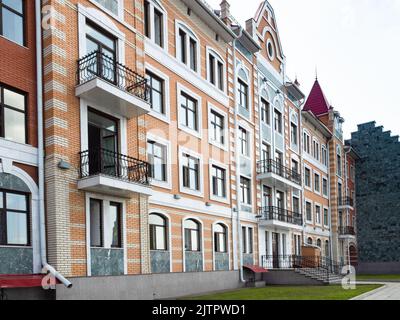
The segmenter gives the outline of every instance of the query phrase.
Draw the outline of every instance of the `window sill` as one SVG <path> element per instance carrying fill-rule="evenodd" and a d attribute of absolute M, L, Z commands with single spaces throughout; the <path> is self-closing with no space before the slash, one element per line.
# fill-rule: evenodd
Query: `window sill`
<path fill-rule="evenodd" d="M 2 35 L 0 35 L 0 39 L 3 39 L 12 43 L 13 44 L 14 44 L 24 49 L 29 49 L 27 50 L 31 49 L 25 45 L 23 45 L 17 42 Z"/>
<path fill-rule="evenodd" d="M 202 197 L 201 198 L 205 195 L 203 195 L 203 191 L 200 190 L 198 191 L 186 188 L 186 187 L 181 186 L 180 188 L 180 192 L 186 194 L 198 197 Z"/>

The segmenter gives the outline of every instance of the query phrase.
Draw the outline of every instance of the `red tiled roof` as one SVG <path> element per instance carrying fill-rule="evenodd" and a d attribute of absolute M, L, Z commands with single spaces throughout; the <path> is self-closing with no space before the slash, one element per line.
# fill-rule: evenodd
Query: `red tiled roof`
<path fill-rule="evenodd" d="M 314 115 L 318 116 L 323 114 L 328 113 L 330 107 L 328 102 L 326 98 L 318 81 L 319 80 L 316 80 L 312 88 L 307 100 L 303 109 L 305 111 L 310 111 L 314 113 Z"/>
<path fill-rule="evenodd" d="M 259 266 L 253 265 L 245 265 L 242 267 L 250 270 L 254 272 L 255 273 L 263 273 L 268 272 L 268 270 Z"/>

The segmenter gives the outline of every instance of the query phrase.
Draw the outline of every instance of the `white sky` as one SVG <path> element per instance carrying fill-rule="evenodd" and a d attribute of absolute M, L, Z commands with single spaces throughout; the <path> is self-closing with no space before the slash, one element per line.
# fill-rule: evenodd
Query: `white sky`
<path fill-rule="evenodd" d="M 400 90 L 400 0 L 269 0 L 275 11 L 282 45 L 287 62 L 287 73 L 293 80 L 297 74 L 303 92 L 308 95 L 315 78 L 315 71 L 317 67 L 319 81 L 330 103 L 339 111 L 346 121 L 344 126 L 345 138 L 350 138 L 350 133 L 357 130 L 357 124 L 375 120 L 378 125 L 383 125 L 385 130 L 391 130 L 394 135 L 400 135 L 400 104 L 397 100 L 397 94 Z M 254 17 L 261 0 L 230 0 L 232 14 L 243 26 L 246 20 Z M 216 10 L 222 0 L 207 0 Z"/>

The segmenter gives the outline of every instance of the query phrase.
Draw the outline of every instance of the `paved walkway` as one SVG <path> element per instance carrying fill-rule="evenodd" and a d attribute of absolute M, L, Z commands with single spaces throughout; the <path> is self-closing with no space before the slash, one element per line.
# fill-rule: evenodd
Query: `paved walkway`
<path fill-rule="evenodd" d="M 384 286 L 382 287 L 354 298 L 351 300 L 400 300 L 400 282 L 394 283 L 396 282 L 359 282 L 359 284 L 383 284 Z"/>

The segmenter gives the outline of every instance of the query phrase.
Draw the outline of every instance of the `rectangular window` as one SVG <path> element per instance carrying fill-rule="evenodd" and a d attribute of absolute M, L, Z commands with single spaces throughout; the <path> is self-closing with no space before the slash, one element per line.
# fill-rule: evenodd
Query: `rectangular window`
<path fill-rule="evenodd" d="M 262 97 L 261 102 L 261 119 L 265 124 L 270 125 L 270 106 L 268 102 L 264 99 Z"/>
<path fill-rule="evenodd" d="M 224 64 L 219 57 L 215 54 L 211 52 L 208 52 L 208 78 L 209 82 L 223 91 L 224 89 Z"/>
<path fill-rule="evenodd" d="M 276 131 L 281 134 L 282 134 L 282 116 L 281 112 L 279 112 L 276 108 L 274 111 L 274 115 L 275 131 Z"/>
<path fill-rule="evenodd" d="M 148 39 L 149 38 L 151 37 L 151 33 L 150 16 L 150 4 L 149 2 L 145 0 L 144 3 L 144 21 L 145 35 Z"/>
<path fill-rule="evenodd" d="M 102 247 L 103 245 L 103 233 L 102 228 L 103 224 L 102 205 L 102 201 L 94 199 L 90 199 L 90 231 L 91 247 Z"/>
<path fill-rule="evenodd" d="M 303 134 L 303 146 L 304 152 L 308 153 L 309 155 L 310 153 L 310 137 L 305 131 Z"/>
<path fill-rule="evenodd" d="M 184 126 L 192 130 L 197 131 L 198 131 L 198 105 L 197 101 L 188 95 L 184 93 L 181 94 L 180 115 L 180 123 Z"/>
<path fill-rule="evenodd" d="M 163 13 L 156 9 L 154 9 L 154 38 L 155 36 L 154 42 L 161 47 L 163 47 Z"/>
<path fill-rule="evenodd" d="M 293 212 L 296 213 L 300 213 L 300 202 L 299 198 L 295 197 L 293 197 Z"/>
<path fill-rule="evenodd" d="M 27 246 L 30 244 L 29 233 L 29 196 L 25 194 L 5 191 L 0 190 L 0 245 L 21 246 Z"/>
<path fill-rule="evenodd" d="M 328 157 L 327 150 L 325 146 L 322 146 L 322 161 L 323 165 L 327 166 L 328 164 Z"/>
<path fill-rule="evenodd" d="M 292 159 L 292 171 L 295 173 L 299 173 L 299 163 L 297 161 Z"/>
<path fill-rule="evenodd" d="M 224 116 L 220 115 L 220 114 L 213 110 L 211 110 L 210 115 L 210 130 L 211 140 L 221 145 L 225 145 L 225 131 Z"/>
<path fill-rule="evenodd" d="M 150 91 L 150 101 L 151 109 L 156 112 L 161 114 L 165 114 L 164 89 L 164 80 L 157 76 L 153 73 L 149 71 L 146 71 L 146 76 L 147 78 Z"/>
<path fill-rule="evenodd" d="M 226 170 L 214 165 L 212 167 L 212 192 L 214 196 L 224 198 L 226 197 Z"/>
<path fill-rule="evenodd" d="M 320 159 L 320 150 L 319 143 L 317 141 L 313 141 L 313 155 L 315 159 L 319 161 Z"/>
<path fill-rule="evenodd" d="M 27 141 L 26 134 L 27 136 L 26 123 L 26 96 L 11 89 L 0 86 L 0 137 L 16 142 L 25 144 Z"/>
<path fill-rule="evenodd" d="M 304 180 L 305 186 L 309 187 L 310 189 L 311 187 L 311 173 L 310 169 L 306 168 L 305 167 L 304 174 Z"/>
<path fill-rule="evenodd" d="M 213 84 L 215 85 L 216 84 L 215 69 L 215 57 L 213 55 L 209 54 L 209 81 Z"/>
<path fill-rule="evenodd" d="M 245 156 L 249 156 L 249 151 L 250 153 L 249 146 L 249 136 L 248 132 L 244 129 L 240 127 L 239 130 L 239 137 L 241 149 L 241 154 Z"/>
<path fill-rule="evenodd" d="M 316 218 L 316 222 L 317 224 L 321 224 L 321 207 L 318 205 L 316 205 L 315 208 Z"/>
<path fill-rule="evenodd" d="M 244 204 L 251 205 L 251 180 L 244 177 L 240 177 L 241 201 Z"/>
<path fill-rule="evenodd" d="M 337 175 L 342 176 L 342 164 L 341 155 L 339 154 L 337 154 Z"/>
<path fill-rule="evenodd" d="M 296 124 L 292 123 L 291 124 L 291 140 L 292 144 L 296 145 L 297 147 L 298 143 L 298 128 Z"/>
<path fill-rule="evenodd" d="M 217 68 L 218 84 L 218 88 L 223 91 L 224 91 L 224 64 L 222 62 L 218 61 L 217 64 Z"/>
<path fill-rule="evenodd" d="M 246 110 L 250 109 L 249 108 L 249 106 L 248 95 L 249 95 L 248 90 L 248 86 L 245 82 L 240 79 L 238 79 L 238 90 L 239 106 Z"/>
<path fill-rule="evenodd" d="M 267 207 L 272 206 L 272 189 L 270 187 L 263 185 L 263 194 L 262 203 L 264 207 Z"/>
<path fill-rule="evenodd" d="M 191 156 L 187 154 L 183 154 L 183 167 L 182 165 L 183 170 L 182 175 L 183 173 L 183 185 L 184 187 L 195 191 L 199 191 L 200 189 L 200 160 Z"/>
<path fill-rule="evenodd" d="M 324 196 L 328 196 L 328 180 L 325 178 L 323 178 L 323 194 Z"/>
<path fill-rule="evenodd" d="M 147 147 L 148 157 L 148 161 L 150 165 L 150 177 L 155 180 L 160 181 L 166 182 L 167 180 L 166 168 L 167 160 L 167 153 L 166 146 L 163 145 L 151 140 L 148 140 Z"/>
<path fill-rule="evenodd" d="M 25 2 L 22 0 L 2 0 L 0 3 L 0 35 L 22 46 L 25 44 L 25 28 L 24 24 L 25 16 L 24 18 L 25 10 L 24 6 Z"/>
<path fill-rule="evenodd" d="M 247 253 L 247 240 L 246 227 L 242 227 L 242 251 L 243 253 Z"/>
<path fill-rule="evenodd" d="M 261 160 L 263 161 L 267 161 L 271 159 L 271 150 L 270 146 L 264 143 L 263 142 L 262 147 Z"/>
<path fill-rule="evenodd" d="M 311 222 L 312 220 L 312 206 L 310 202 L 306 202 L 306 217 L 307 221 Z"/>
<path fill-rule="evenodd" d="M 314 188 L 315 192 L 318 192 L 319 194 L 320 190 L 320 176 L 318 174 L 314 174 Z"/>
<path fill-rule="evenodd" d="M 121 228 L 122 222 L 121 215 L 122 217 L 121 210 L 121 205 L 118 203 L 110 203 L 109 210 L 109 216 L 108 214 L 109 220 L 108 226 L 109 227 L 105 228 L 105 235 L 111 239 L 111 247 L 114 248 L 121 248 L 122 246 L 122 241 Z"/>
<path fill-rule="evenodd" d="M 249 254 L 253 253 L 253 228 L 248 228 L 248 252 Z"/>
<path fill-rule="evenodd" d="M 187 62 L 186 44 L 187 43 L 186 34 L 187 33 L 180 29 L 179 32 L 180 50 L 180 55 L 181 63 L 182 61 L 185 65 Z"/>
<path fill-rule="evenodd" d="M 97 2 L 105 8 L 113 13 L 113 14 L 118 15 L 118 0 L 94 0 Z M 15 0 L 12 0 L 13 1 Z"/>
<path fill-rule="evenodd" d="M 324 224 L 325 226 L 329 226 L 329 220 L 328 209 L 324 209 Z"/>
<path fill-rule="evenodd" d="M 190 55 L 190 67 L 193 71 L 197 72 L 197 41 L 191 38 L 190 41 L 190 45 L 189 49 Z"/>

